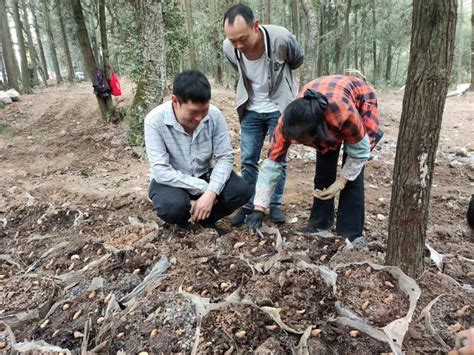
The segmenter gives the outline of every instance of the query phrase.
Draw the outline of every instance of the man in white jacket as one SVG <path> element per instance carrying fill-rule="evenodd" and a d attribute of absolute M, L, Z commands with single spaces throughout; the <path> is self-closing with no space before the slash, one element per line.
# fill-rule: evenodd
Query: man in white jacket
<path fill-rule="evenodd" d="M 242 175 L 254 191 L 258 173 L 258 162 L 260 158 L 261 150 L 266 136 L 271 137 L 280 115 L 288 104 L 293 100 L 298 91 L 294 81 L 292 71 L 300 66 L 303 62 L 304 57 L 303 52 L 294 35 L 289 32 L 286 28 L 273 25 L 261 25 L 254 17 L 252 10 L 247 5 L 239 4 L 229 8 L 224 16 L 224 30 L 227 38 L 223 44 L 224 54 L 234 68 L 239 74 L 239 80 L 236 91 L 236 103 L 241 125 L 241 140 L 240 144 L 241 154 Z M 281 208 L 286 176 L 286 165 L 280 176 L 277 187 L 272 197 L 270 207 L 270 218 L 274 223 L 285 223 L 285 216 Z M 232 224 L 236 226 L 243 224 L 246 216 L 253 211 L 253 196 L 232 220 Z"/>

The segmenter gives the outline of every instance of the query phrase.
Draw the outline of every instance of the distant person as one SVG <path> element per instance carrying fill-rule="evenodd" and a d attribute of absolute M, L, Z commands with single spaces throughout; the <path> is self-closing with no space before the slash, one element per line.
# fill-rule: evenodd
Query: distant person
<path fill-rule="evenodd" d="M 268 158 L 263 163 L 258 177 L 254 202 L 255 212 L 247 217 L 246 223 L 254 229 L 260 227 L 264 216 L 264 210 L 269 206 L 270 197 L 274 190 L 288 150 L 291 144 L 298 143 L 313 147 L 317 149 L 316 170 L 314 181 L 313 203 L 308 225 L 300 231 L 309 233 L 327 230 L 331 228 L 334 218 L 334 198 L 340 192 L 336 223 L 336 234 L 352 241 L 363 236 L 364 218 L 364 168 L 370 156 L 371 151 L 383 134 L 379 128 L 379 113 L 377 107 L 376 95 L 372 87 L 359 78 L 338 75 L 321 77 L 306 84 L 296 100 L 287 106 L 276 127 L 272 138 Z M 339 154 L 342 144 L 344 152 L 340 174 L 336 177 Z"/>
<path fill-rule="evenodd" d="M 294 98 L 297 92 L 297 87 L 294 82 L 293 71 L 302 65 L 304 57 L 303 52 L 295 36 L 283 27 L 272 25 L 260 25 L 249 6 L 238 4 L 229 8 L 224 15 L 224 31 L 227 38 L 223 44 L 224 54 L 238 74 L 239 79 L 236 91 L 236 98 L 237 110 L 241 126 L 240 148 L 242 177 L 248 182 L 254 192 L 258 171 L 258 163 L 260 159 L 261 150 L 266 136 L 271 136 L 281 113 Z M 276 223 L 283 223 L 286 219 L 281 208 L 286 177 L 286 159 L 270 204 L 270 219 Z M 243 224 L 246 216 L 253 211 L 253 195 L 231 221 L 235 227 Z"/>
<path fill-rule="evenodd" d="M 205 227 L 216 228 L 215 223 L 244 204 L 252 194 L 247 182 L 233 172 L 233 151 L 227 126 L 221 111 L 210 103 L 211 95 L 211 87 L 206 77 L 198 71 L 190 70 L 178 74 L 174 80 L 171 100 L 164 103 L 154 109 L 146 116 L 144 125 L 146 149 L 150 165 L 151 180 L 149 188 L 149 197 L 159 217 L 169 224 L 174 224 L 186 229 L 190 227 L 189 221 L 198 222 Z M 211 160 L 215 160 L 215 166 L 211 165 Z M 191 208 L 191 200 L 195 202 Z"/>

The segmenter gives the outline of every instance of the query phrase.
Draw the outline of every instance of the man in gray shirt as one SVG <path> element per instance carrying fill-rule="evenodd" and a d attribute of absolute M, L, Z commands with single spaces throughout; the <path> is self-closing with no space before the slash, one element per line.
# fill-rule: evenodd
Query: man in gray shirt
<path fill-rule="evenodd" d="M 223 44 L 224 54 L 238 74 L 239 79 L 236 90 L 236 104 L 241 126 L 241 138 L 240 142 L 241 168 L 242 175 L 252 188 L 254 194 L 258 171 L 258 163 L 260 159 L 261 151 L 266 136 L 271 137 L 281 114 L 289 103 L 294 99 L 298 91 L 293 76 L 293 71 L 302 65 L 304 58 L 303 50 L 297 41 L 295 36 L 284 27 L 272 25 L 260 25 L 250 8 L 243 4 L 236 4 L 229 8 L 224 15 L 224 31 L 227 38 Z M 270 220 L 275 223 L 284 223 L 286 218 L 281 207 L 286 177 L 286 163 L 285 163 L 270 203 Z M 242 225 L 245 219 L 253 210 L 253 196 L 234 217 L 231 223 L 236 226 Z"/>
<path fill-rule="evenodd" d="M 226 123 L 219 109 L 210 104 L 211 92 L 210 84 L 205 76 L 198 71 L 190 70 L 178 74 L 174 81 L 171 101 L 166 102 L 152 110 L 145 118 L 145 143 L 150 166 L 151 181 L 149 188 L 149 197 L 159 217 L 169 224 L 176 224 L 181 227 L 186 228 L 190 226 L 189 221 L 198 222 L 205 227 L 215 228 L 215 223 L 220 219 L 230 214 L 245 203 L 251 195 L 251 189 L 247 183 L 233 172 L 233 151 Z M 192 207 L 190 201 L 195 201 Z M 214 167 L 210 164 L 215 161 Z"/>

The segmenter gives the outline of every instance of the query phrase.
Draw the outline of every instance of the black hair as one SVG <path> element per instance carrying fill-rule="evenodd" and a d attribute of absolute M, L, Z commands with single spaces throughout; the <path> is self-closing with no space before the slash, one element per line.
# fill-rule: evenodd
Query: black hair
<path fill-rule="evenodd" d="M 233 25 L 235 18 L 239 15 L 243 17 L 246 23 L 250 26 L 254 23 L 255 19 L 253 12 L 249 6 L 240 3 L 232 6 L 226 11 L 224 15 L 223 24 L 225 24 L 226 19 L 230 25 Z"/>
<path fill-rule="evenodd" d="M 199 71 L 195 70 L 187 70 L 178 74 L 175 78 L 173 84 L 173 93 L 178 99 L 180 103 L 185 103 L 189 101 L 196 103 L 206 103 L 210 101 L 211 97 L 211 87 L 209 82 L 205 75 Z"/>
<path fill-rule="evenodd" d="M 312 137 L 318 142 L 322 140 L 326 140 L 328 136 L 327 125 L 325 121 L 325 111 L 328 102 L 326 96 L 308 89 L 305 93 L 303 97 L 296 99 L 287 106 L 283 115 L 283 128 L 284 132 L 289 138 L 297 141 L 303 138 Z"/>

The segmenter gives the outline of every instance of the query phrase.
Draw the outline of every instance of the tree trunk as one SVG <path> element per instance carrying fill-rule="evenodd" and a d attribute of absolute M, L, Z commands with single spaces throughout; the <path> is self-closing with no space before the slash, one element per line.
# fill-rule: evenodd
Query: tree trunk
<path fill-rule="evenodd" d="M 315 65 L 315 60 L 316 46 L 318 42 L 319 37 L 318 30 L 318 23 L 316 15 L 316 11 L 314 6 L 311 0 L 301 0 L 302 7 L 304 12 L 306 16 L 307 30 L 306 53 L 310 54 L 305 56 L 301 76 L 301 85 L 304 85 L 308 82 L 313 79 L 313 72 Z"/>
<path fill-rule="evenodd" d="M 57 16 L 59 20 L 60 28 L 62 36 L 63 43 L 65 56 L 66 58 L 68 73 L 68 80 L 70 83 L 74 82 L 74 72 L 69 44 L 65 28 L 64 21 L 62 13 L 64 9 L 63 10 L 61 2 L 60 0 L 56 0 L 56 4 Z"/>
<path fill-rule="evenodd" d="M 358 70 L 359 70 L 358 52 L 359 46 L 359 41 L 357 40 L 355 41 L 354 42 L 354 68 Z M 354 22 L 353 26 L 354 30 L 354 38 L 358 39 L 358 12 L 356 7 L 354 18 Z"/>
<path fill-rule="evenodd" d="M 316 76 L 318 76 L 318 77 L 323 75 L 324 59 L 324 50 L 322 37 L 325 33 L 324 20 L 325 22 L 326 13 L 324 3 L 319 6 L 320 21 L 319 19 L 319 37 L 318 41 L 317 62 L 317 72 Z M 307 58 L 304 59 L 307 60 Z"/>
<path fill-rule="evenodd" d="M 36 60 L 34 45 L 30 25 L 28 19 L 28 14 L 26 5 L 25 0 L 21 0 L 23 16 L 23 26 L 25 30 L 27 36 L 28 50 L 29 55 L 33 71 L 32 86 L 39 84 L 38 75 L 38 64 Z"/>
<path fill-rule="evenodd" d="M 99 0 L 99 25 L 101 41 L 102 55 L 102 62 L 107 80 L 110 80 L 111 74 L 112 74 L 110 70 L 109 63 L 110 65 L 108 49 L 107 29 L 106 25 L 105 6 L 105 0 Z"/>
<path fill-rule="evenodd" d="M 411 47 L 407 78 L 394 167 L 386 264 L 400 266 L 403 271 L 413 277 L 418 277 L 423 272 L 423 260 L 431 187 L 436 151 L 439 139 L 442 118 L 453 60 L 456 25 L 456 0 L 413 0 Z"/>
<path fill-rule="evenodd" d="M 298 1 L 296 0 L 291 0 L 291 7 L 292 23 L 292 27 L 293 33 L 300 41 L 300 27 L 299 18 L 298 5 Z"/>
<path fill-rule="evenodd" d="M 162 103 L 166 84 L 166 58 L 165 31 L 162 12 L 164 7 L 163 0 L 136 0 L 134 6 L 137 13 L 136 17 L 141 19 L 141 31 L 140 36 L 142 48 L 143 61 L 144 65 L 141 77 L 138 82 L 134 99 L 127 116 L 137 123 L 137 118 L 141 120 L 152 109 Z M 141 130 L 143 127 L 133 127 Z"/>
<path fill-rule="evenodd" d="M 340 69 L 343 56 L 342 55 L 342 46 L 341 39 L 339 33 L 339 11 L 335 8 L 334 15 L 334 25 L 333 32 L 334 30 L 337 34 L 334 39 L 334 55 L 335 73 L 337 74 L 341 74 Z"/>
<path fill-rule="evenodd" d="M 56 50 L 56 46 L 51 25 L 49 5 L 48 1 L 46 0 L 43 2 L 44 6 L 44 18 L 46 26 L 46 29 L 49 41 L 50 50 L 56 77 L 57 84 L 62 83 L 62 79 Z"/>
<path fill-rule="evenodd" d="M 220 20 L 219 22 L 216 15 L 216 0 L 210 0 L 210 12 L 211 30 L 209 34 L 210 43 L 212 44 L 212 50 L 214 53 L 214 66 L 213 64 L 214 72 L 213 74 L 216 85 L 222 85 L 222 53 L 221 44 L 219 38 L 219 30 L 217 26 L 221 25 L 220 24 Z"/>
<path fill-rule="evenodd" d="M 19 83 L 18 78 L 20 72 L 18 66 L 15 55 L 11 38 L 11 35 L 8 23 L 5 0 L 0 0 L 0 18 L 2 37 L 2 43 L 3 53 L 5 68 L 7 75 L 8 82 L 8 86 L 20 92 L 20 87 Z"/>
<path fill-rule="evenodd" d="M 101 41 L 102 55 L 102 61 L 104 68 L 104 74 L 109 82 L 111 77 L 112 73 L 109 58 L 108 43 L 107 34 L 106 19 L 105 12 L 105 0 L 99 0 L 99 21 Z M 113 101 L 111 95 L 105 100 L 109 117 L 113 117 L 114 111 L 115 109 L 113 105 Z"/>
<path fill-rule="evenodd" d="M 80 0 L 71 0 L 72 10 L 74 20 L 76 24 L 77 37 L 85 66 L 91 82 L 95 80 L 96 63 L 91 46 L 84 18 L 82 7 Z M 101 114 L 101 116 L 104 121 L 109 121 L 112 113 L 107 111 L 106 101 L 102 99 L 98 96 L 96 97 L 99 107 Z"/>
<path fill-rule="evenodd" d="M 385 80 L 387 84 L 390 82 L 391 78 L 392 58 L 392 43 L 390 40 L 388 43 L 387 54 L 386 59 L 387 57 L 386 64 Z"/>
<path fill-rule="evenodd" d="M 27 59 L 25 44 L 22 28 L 22 23 L 20 17 L 18 0 L 12 0 L 13 13 L 13 17 L 15 25 L 18 44 L 20 57 L 21 61 L 21 72 L 23 91 L 25 94 L 29 94 L 33 93 L 32 89 L 31 84 L 30 72 Z"/>
<path fill-rule="evenodd" d="M 397 54 L 397 60 L 395 72 L 394 78 L 396 83 L 398 83 L 398 76 L 399 78 L 398 72 L 399 74 L 400 59 L 401 55 L 400 50 Z"/>
<path fill-rule="evenodd" d="M 463 1 L 461 0 L 459 3 L 459 10 L 457 19 L 456 40 L 455 50 L 456 64 L 456 84 L 462 83 L 462 68 L 463 46 L 462 36 L 463 20 Z"/>
<path fill-rule="evenodd" d="M 471 83 L 470 90 L 474 92 L 474 0 L 472 0 L 471 5 Z"/>
<path fill-rule="evenodd" d="M 186 27 L 188 35 L 189 41 L 189 56 L 190 68 L 197 69 L 196 53 L 193 32 L 193 27 L 194 29 L 193 22 L 192 9 L 191 0 L 184 0 L 184 5 L 186 16 Z"/>
<path fill-rule="evenodd" d="M 347 0 L 347 3 L 344 15 L 344 25 L 342 42 L 341 47 L 341 58 L 339 62 L 339 67 L 336 67 L 336 72 L 340 74 L 343 74 L 344 69 L 342 65 L 344 56 L 347 56 L 349 40 L 349 31 L 350 27 L 349 22 L 349 18 L 351 10 L 351 0 Z"/>
<path fill-rule="evenodd" d="M 263 20 L 264 24 L 270 24 L 271 18 L 271 7 L 270 0 L 264 0 L 264 9 Z"/>
<path fill-rule="evenodd" d="M 474 92 L 474 0 L 472 0 L 471 7 L 471 83 L 470 90 Z"/>
<path fill-rule="evenodd" d="M 43 72 L 42 74 L 44 82 L 45 80 L 45 85 L 47 85 L 47 81 L 49 78 L 49 74 L 46 59 L 42 42 L 41 35 L 40 31 L 36 14 L 36 10 L 33 5 L 32 0 L 30 0 L 29 3 L 30 10 L 32 14 L 34 27 L 36 36 L 36 40 L 38 44 L 39 51 L 41 62 L 41 67 Z"/>
<path fill-rule="evenodd" d="M 372 43 L 373 59 L 373 83 L 375 84 L 378 78 L 377 75 L 377 52 L 376 31 L 376 7 L 375 0 L 373 0 L 372 3 L 372 19 L 373 31 L 372 35 L 373 39 Z"/>

